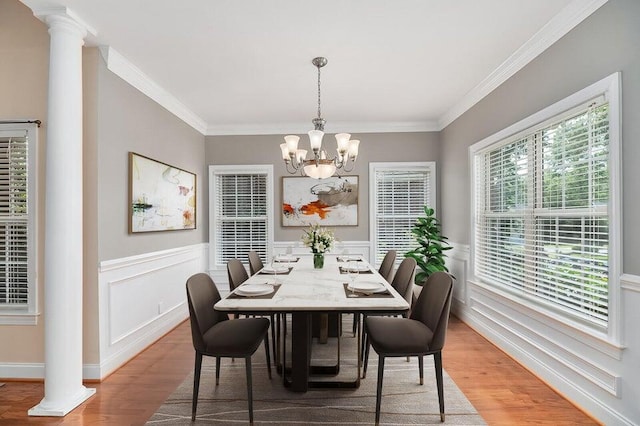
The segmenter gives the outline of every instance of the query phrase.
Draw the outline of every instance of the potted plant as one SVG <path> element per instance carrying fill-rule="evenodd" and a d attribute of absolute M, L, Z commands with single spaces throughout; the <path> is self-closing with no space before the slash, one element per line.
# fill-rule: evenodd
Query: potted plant
<path fill-rule="evenodd" d="M 420 286 L 425 283 L 428 277 L 433 273 L 439 271 L 444 271 L 448 272 L 445 262 L 445 256 L 444 251 L 452 249 L 447 241 L 447 237 L 443 236 L 441 232 L 441 224 L 434 215 L 435 213 L 434 209 L 424 205 L 424 211 L 425 215 L 417 219 L 411 231 L 419 246 L 405 254 L 406 257 L 410 257 L 416 260 L 418 270 L 415 275 L 415 284 Z"/>

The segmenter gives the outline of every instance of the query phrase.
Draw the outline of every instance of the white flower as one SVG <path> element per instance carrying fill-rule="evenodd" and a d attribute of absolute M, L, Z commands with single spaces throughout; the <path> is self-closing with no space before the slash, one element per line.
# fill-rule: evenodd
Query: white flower
<path fill-rule="evenodd" d="M 311 249 L 313 253 L 324 253 L 330 250 L 335 240 L 333 231 L 321 228 L 317 225 L 312 225 L 301 237 L 303 244 Z"/>

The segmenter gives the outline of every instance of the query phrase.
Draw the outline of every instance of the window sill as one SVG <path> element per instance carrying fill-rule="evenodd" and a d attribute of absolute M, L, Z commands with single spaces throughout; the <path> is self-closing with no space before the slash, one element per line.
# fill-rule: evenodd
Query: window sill
<path fill-rule="evenodd" d="M 0 325 L 37 325 L 40 314 L 38 313 L 14 312 L 4 312 L 0 311 Z"/>

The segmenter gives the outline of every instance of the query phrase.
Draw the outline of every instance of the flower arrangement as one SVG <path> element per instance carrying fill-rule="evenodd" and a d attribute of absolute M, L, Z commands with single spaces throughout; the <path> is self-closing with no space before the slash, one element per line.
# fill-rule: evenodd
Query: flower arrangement
<path fill-rule="evenodd" d="M 323 254 L 331 249 L 335 241 L 335 237 L 333 231 L 322 228 L 318 225 L 311 225 L 309 229 L 303 232 L 302 239 L 303 244 L 311 249 L 312 253 L 317 254 Z"/>

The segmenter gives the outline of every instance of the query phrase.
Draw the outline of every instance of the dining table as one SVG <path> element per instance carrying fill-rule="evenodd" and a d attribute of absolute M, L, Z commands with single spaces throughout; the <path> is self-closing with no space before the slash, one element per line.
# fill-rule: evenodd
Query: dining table
<path fill-rule="evenodd" d="M 231 314 L 266 315 L 283 319 L 282 324 L 278 321 L 278 336 L 282 335 L 283 350 L 279 363 L 285 386 L 293 391 L 304 392 L 313 387 L 359 387 L 360 381 L 362 332 L 358 321 L 357 334 L 357 378 L 352 381 L 313 380 L 315 376 L 337 374 L 340 362 L 335 368 L 312 365 L 312 342 L 313 338 L 312 323 L 318 317 L 326 319 L 328 315 L 358 314 L 401 314 L 409 310 L 409 304 L 375 269 L 363 256 L 325 255 L 324 267 L 315 269 L 311 255 L 282 255 L 274 258 L 274 262 L 267 265 L 215 304 L 215 310 Z M 291 367 L 286 363 L 287 349 L 287 319 L 290 314 Z M 342 328 L 338 327 L 338 343 Z"/>

